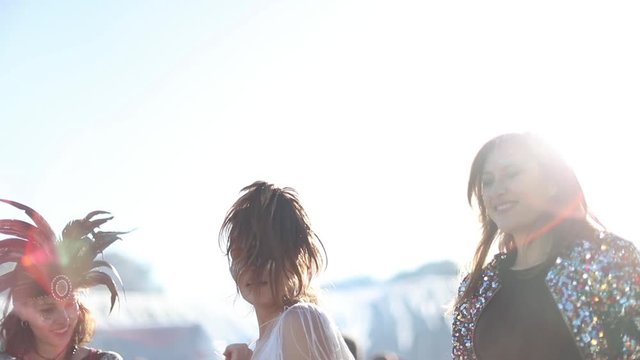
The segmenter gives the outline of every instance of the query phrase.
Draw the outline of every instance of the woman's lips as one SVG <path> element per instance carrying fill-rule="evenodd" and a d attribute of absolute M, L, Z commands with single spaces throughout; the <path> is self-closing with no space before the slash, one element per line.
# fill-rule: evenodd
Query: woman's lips
<path fill-rule="evenodd" d="M 505 212 L 510 210 L 518 203 L 515 201 L 506 201 L 508 202 L 503 202 L 495 205 L 493 209 L 497 212 Z"/>
<path fill-rule="evenodd" d="M 58 335 L 62 335 L 66 334 L 69 330 L 70 329 L 70 325 L 69 327 L 68 325 L 63 328 L 62 328 L 51 330 L 51 332 Z"/>

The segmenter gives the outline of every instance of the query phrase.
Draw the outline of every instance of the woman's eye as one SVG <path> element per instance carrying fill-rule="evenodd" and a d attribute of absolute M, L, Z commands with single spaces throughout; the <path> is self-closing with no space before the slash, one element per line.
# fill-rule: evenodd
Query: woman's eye
<path fill-rule="evenodd" d="M 41 309 L 40 312 L 44 315 L 49 315 L 53 314 L 55 310 L 52 308 L 44 308 L 46 309 Z"/>
<path fill-rule="evenodd" d="M 481 181 L 481 183 L 482 187 L 486 187 L 491 185 L 492 183 L 493 185 L 493 179 L 491 178 L 483 178 Z"/>

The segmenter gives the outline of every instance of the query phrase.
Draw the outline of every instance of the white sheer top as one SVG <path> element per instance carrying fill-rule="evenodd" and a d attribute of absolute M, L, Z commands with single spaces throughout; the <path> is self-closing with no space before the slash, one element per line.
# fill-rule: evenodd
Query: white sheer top
<path fill-rule="evenodd" d="M 286 309 L 279 317 L 274 320 L 274 325 L 266 338 L 257 342 L 253 353 L 252 360 L 296 360 L 300 359 L 319 360 L 355 360 L 337 327 L 331 320 L 318 306 L 308 303 L 298 303 Z"/>

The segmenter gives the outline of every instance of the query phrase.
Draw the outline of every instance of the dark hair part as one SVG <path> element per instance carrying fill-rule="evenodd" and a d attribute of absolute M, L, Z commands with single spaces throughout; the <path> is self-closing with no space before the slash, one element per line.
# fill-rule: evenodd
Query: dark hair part
<path fill-rule="evenodd" d="M 502 233 L 494 221 L 488 216 L 486 208 L 482 198 L 482 175 L 487 158 L 500 146 L 506 144 L 512 144 L 525 148 L 538 162 L 547 179 L 557 187 L 555 199 L 558 211 L 548 214 L 548 222 L 541 227 L 539 235 L 550 230 L 558 234 L 558 238 L 563 242 L 574 240 L 575 236 L 585 236 L 592 237 L 598 232 L 594 224 L 602 226 L 598 220 L 589 212 L 582 188 L 573 170 L 555 150 L 539 136 L 531 133 L 508 133 L 496 137 L 487 142 L 477 153 L 472 164 L 469 177 L 467 191 L 467 198 L 471 207 L 474 199 L 479 212 L 479 218 L 482 225 L 482 234 L 480 242 L 477 246 L 468 277 L 468 283 L 464 292 L 457 300 L 457 305 L 472 297 L 480 284 L 482 271 L 489 251 L 497 238 L 500 242 L 499 247 L 500 252 L 509 252 L 515 250 L 515 243 L 510 235 Z M 577 212 L 587 216 L 574 216 Z"/>
<path fill-rule="evenodd" d="M 5 315 L 0 324 L 0 340 L 5 346 L 5 350 L 9 355 L 21 358 L 31 351 L 35 349 L 36 341 L 33 331 L 28 324 L 24 324 L 14 310 Z M 77 322 L 72 339 L 72 343 L 76 345 L 83 345 L 90 342 L 94 334 L 95 326 L 95 321 L 88 308 L 79 301 L 79 313 Z"/>
<path fill-rule="evenodd" d="M 285 307 L 300 301 L 317 303 L 317 296 L 310 282 L 315 275 L 326 267 L 326 252 L 321 241 L 312 230 L 306 213 L 300 202 L 294 189 L 290 188 L 279 188 L 263 181 L 257 181 L 241 190 L 244 194 L 235 202 L 228 212 L 221 227 L 219 240 L 229 261 L 231 267 L 235 268 L 236 274 L 249 270 L 256 274 L 267 273 L 271 290 L 275 299 L 280 299 Z"/>

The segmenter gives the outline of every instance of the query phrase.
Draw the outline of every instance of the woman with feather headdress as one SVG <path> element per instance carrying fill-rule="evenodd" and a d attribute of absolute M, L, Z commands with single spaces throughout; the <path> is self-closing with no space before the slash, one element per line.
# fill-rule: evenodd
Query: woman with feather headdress
<path fill-rule="evenodd" d="M 113 218 L 106 212 L 95 211 L 88 214 L 85 218 L 71 221 L 63 230 L 61 238 L 57 238 L 50 226 L 41 215 L 29 207 L 13 201 L 0 199 L 0 201 L 24 211 L 33 223 L 14 219 L 0 219 L 0 233 L 9 237 L 0 240 L 0 265 L 16 264 L 0 275 L 0 293 L 6 293 L 6 305 L 0 327 L 0 339 L 4 352 L 0 352 L 0 359 L 41 360 L 122 360 L 121 356 L 115 352 L 98 350 L 83 346 L 91 340 L 94 330 L 94 321 L 89 311 L 78 298 L 78 291 L 99 285 L 105 285 L 111 294 L 111 311 L 119 294 L 111 275 L 100 270 L 108 267 L 119 281 L 119 275 L 108 262 L 95 258 L 106 248 L 118 239 L 122 232 L 105 232 L 97 230 L 99 226 Z"/>

